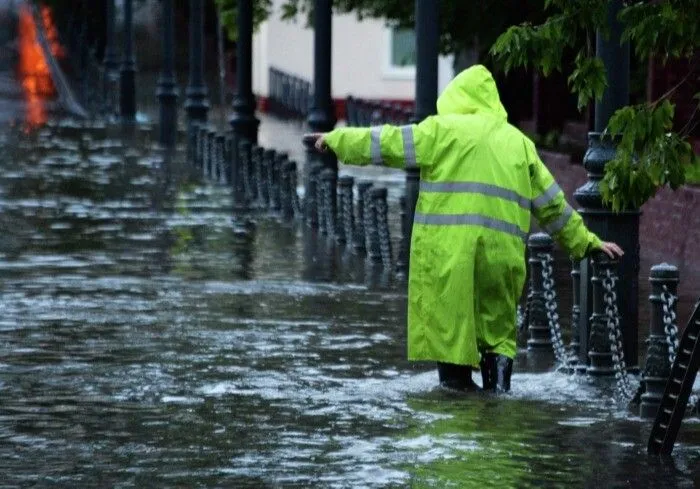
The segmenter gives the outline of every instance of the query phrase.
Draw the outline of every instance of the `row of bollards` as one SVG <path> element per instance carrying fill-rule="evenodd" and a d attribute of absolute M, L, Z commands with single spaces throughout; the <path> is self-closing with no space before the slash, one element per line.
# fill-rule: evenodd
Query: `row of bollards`
<path fill-rule="evenodd" d="M 217 184 L 228 185 L 232 188 L 234 204 L 237 210 L 258 210 L 265 209 L 278 216 L 285 222 L 299 221 L 334 242 L 358 253 L 364 253 L 371 262 L 390 268 L 393 263 L 392 240 L 389 225 L 388 193 L 386 188 L 376 187 L 369 181 L 356 182 L 351 176 L 338 176 L 334 170 L 324 168 L 320 162 L 310 162 L 308 183 L 302 200 L 298 194 L 298 170 L 296 162 L 289 159 L 287 153 L 267 149 L 240 138 L 232 130 L 220 135 L 210 125 L 200 123 L 193 126 L 191 143 L 189 153 L 193 168 L 203 178 Z"/>
<path fill-rule="evenodd" d="M 579 285 L 580 275 L 577 262 L 573 262 L 574 289 L 571 322 L 571 340 L 568 346 L 569 354 L 580 360 L 586 373 L 593 376 L 615 376 L 620 384 L 620 377 L 627 377 L 617 305 L 617 272 L 618 262 L 601 253 L 592 258 L 593 275 L 590 279 L 592 283 L 592 311 L 589 321 L 580 321 L 580 294 L 576 293 Z M 640 417 L 653 418 L 659 408 L 678 344 L 678 331 L 676 323 L 676 302 L 679 273 L 677 267 L 665 263 L 651 266 L 649 278 L 651 284 L 649 337 L 647 341 L 647 354 L 641 376 L 641 384 L 634 393 L 629 391 L 625 393 L 627 400 L 639 402 Z M 551 284 L 547 284 L 552 274 L 547 268 L 548 258 L 550 264 L 554 243 L 546 233 L 538 233 L 530 236 L 528 243 L 529 283 L 526 304 L 526 318 L 528 333 L 527 347 L 530 352 L 553 351 L 556 334 L 553 330 L 548 311 L 555 310 L 558 306 L 548 294 Z M 582 330 L 585 324 L 591 324 L 587 331 Z"/>
<path fill-rule="evenodd" d="M 312 84 L 308 81 L 282 71 L 271 67 L 269 70 L 269 110 L 279 115 L 287 117 L 296 117 L 305 118 L 308 114 L 312 104 L 313 96 Z"/>
<path fill-rule="evenodd" d="M 356 98 L 349 96 L 345 100 L 346 114 L 346 118 L 348 126 L 359 127 L 364 127 L 382 124 L 391 124 L 400 125 L 409 123 L 413 114 L 413 108 L 399 103 L 380 102 Z"/>

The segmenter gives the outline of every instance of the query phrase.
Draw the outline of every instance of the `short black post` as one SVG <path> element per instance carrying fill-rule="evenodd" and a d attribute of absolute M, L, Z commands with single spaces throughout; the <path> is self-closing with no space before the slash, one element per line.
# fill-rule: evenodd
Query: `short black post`
<path fill-rule="evenodd" d="M 373 187 L 367 187 L 363 197 L 363 215 L 364 225 L 365 247 L 368 259 L 372 262 L 379 262 L 381 259 L 381 254 L 377 224 L 377 220 L 376 209 L 372 194 Z"/>
<path fill-rule="evenodd" d="M 135 77 L 136 67 L 133 50 L 133 0 L 124 0 L 124 19 L 123 32 L 124 38 L 123 42 L 124 50 L 120 74 L 120 115 L 123 122 L 129 124 L 135 123 L 136 109 L 136 94 Z"/>
<path fill-rule="evenodd" d="M 388 222 L 388 205 L 387 200 L 388 192 L 386 188 L 381 187 L 372 189 L 371 194 L 374 208 L 377 230 L 377 234 L 381 261 L 385 268 L 390 268 L 393 260 L 391 237 Z"/>
<path fill-rule="evenodd" d="M 281 197 L 280 193 L 281 183 L 281 174 L 282 168 L 286 161 L 288 161 L 288 154 L 283 152 L 278 152 L 273 162 L 271 175 L 273 179 L 271 188 L 272 192 L 271 197 L 271 209 L 274 211 L 279 211 L 281 207 Z"/>
<path fill-rule="evenodd" d="M 324 226 L 320 230 L 327 232 L 328 237 L 334 239 L 336 234 L 336 225 L 337 191 L 337 173 L 331 169 L 327 168 L 321 172 L 320 176 L 322 184 L 323 194 L 323 211 L 324 216 L 323 221 Z"/>
<path fill-rule="evenodd" d="M 190 0 L 189 27 L 189 76 L 188 85 L 186 91 L 186 97 L 185 108 L 187 112 L 189 125 L 194 121 L 207 122 L 209 106 L 208 97 L 208 90 L 204 82 L 204 13 L 202 0 Z"/>
<path fill-rule="evenodd" d="M 670 348 L 668 342 L 669 332 L 666 328 L 664 308 L 666 293 L 675 298 L 679 279 L 679 272 L 677 267 L 664 263 L 652 267 L 650 273 L 651 293 L 649 297 L 651 308 L 647 353 L 645 365 L 642 375 L 642 381 L 645 387 L 645 393 L 641 395 L 640 412 L 640 418 L 654 418 L 661 403 L 666 384 L 671 372 Z M 668 310 L 669 317 L 675 310 L 676 304 L 674 300 L 672 306 Z"/>
<path fill-rule="evenodd" d="M 234 114 L 229 121 L 235 133 L 245 139 L 257 145 L 259 120 L 255 116 L 256 101 L 252 91 L 252 62 L 253 16 L 253 0 L 237 0 L 237 22 L 238 36 L 236 44 L 237 52 L 236 64 L 237 88 L 233 103 Z"/>
<path fill-rule="evenodd" d="M 579 323 L 581 310 L 580 309 L 580 261 L 571 259 L 572 267 L 571 275 L 572 279 L 572 302 L 571 325 L 571 338 L 569 346 L 569 350 L 570 354 L 579 357 L 580 353 Z"/>
<path fill-rule="evenodd" d="M 224 168 L 225 154 L 225 134 L 217 134 L 215 139 L 216 143 L 216 156 L 214 174 L 215 181 L 219 183 L 225 184 L 226 180 Z"/>
<path fill-rule="evenodd" d="M 354 181 L 353 177 L 345 175 L 338 178 L 338 224 L 336 232 L 336 238 L 339 243 L 345 243 L 352 242 L 354 227 L 354 220 L 353 193 Z"/>
<path fill-rule="evenodd" d="M 216 159 L 216 130 L 212 127 L 210 127 L 208 132 L 207 145 L 208 152 L 207 157 L 207 167 L 205 171 L 206 177 L 213 181 L 214 177 L 214 170 Z"/>
<path fill-rule="evenodd" d="M 240 209 L 247 206 L 246 186 L 245 182 L 247 177 L 247 170 L 251 157 L 252 143 L 246 139 L 241 139 L 239 136 L 238 141 L 238 152 L 236 161 L 236 165 L 232 172 L 233 182 L 232 188 L 234 195 L 234 204 L 237 209 Z"/>
<path fill-rule="evenodd" d="M 528 326 L 529 338 L 527 342 L 527 348 L 531 351 L 552 351 L 552 343 L 546 305 L 543 275 L 544 266 L 541 255 L 552 254 L 554 244 L 552 239 L 547 233 L 537 233 L 530 236 L 528 240 L 530 275 L 530 281 L 528 297 Z"/>
<path fill-rule="evenodd" d="M 175 147 L 177 132 L 177 103 L 176 80 L 174 69 L 174 46 L 175 42 L 173 0 L 162 0 L 161 10 L 162 14 L 163 52 L 163 66 L 158 85 L 157 93 L 160 103 L 160 116 L 159 139 L 160 144 L 167 148 Z"/>
<path fill-rule="evenodd" d="M 253 177 L 256 196 L 260 207 L 267 207 L 269 204 L 269 195 L 267 191 L 266 180 L 266 175 L 264 171 L 264 148 L 256 145 L 253 149 L 252 157 L 253 171 L 252 177 Z"/>
<path fill-rule="evenodd" d="M 297 163 L 294 161 L 289 161 L 288 165 L 289 171 L 289 185 L 291 196 L 291 201 L 293 213 L 295 217 L 299 218 L 303 218 L 303 211 L 299 196 L 297 192 L 298 182 L 298 172 Z"/>
<path fill-rule="evenodd" d="M 116 17 L 115 0 L 106 0 L 106 22 L 105 45 L 103 64 L 104 68 L 103 88 L 105 105 L 104 109 L 106 114 L 111 115 L 115 115 L 117 108 L 116 101 L 117 95 L 117 91 L 116 87 L 119 79 L 119 60 L 116 50 L 115 21 Z"/>
<path fill-rule="evenodd" d="M 322 163 L 311 159 L 307 164 L 308 168 L 306 172 L 307 177 L 305 186 L 304 207 L 305 216 L 307 224 L 313 229 L 317 229 L 319 225 L 321 210 L 321 203 L 319 199 L 320 194 L 319 175 L 323 168 Z"/>
<path fill-rule="evenodd" d="M 586 372 L 594 376 L 611 376 L 615 374 L 608 323 L 609 319 L 606 310 L 605 296 L 606 292 L 604 281 L 608 271 L 613 272 L 617 269 L 617 261 L 611 259 L 605 254 L 601 252 L 595 254 L 591 261 L 593 274 L 592 281 L 592 313 L 589 321 L 591 326 L 588 348 L 589 365 Z"/>
<path fill-rule="evenodd" d="M 358 184 L 356 225 L 355 242 L 355 248 L 361 251 L 366 251 L 366 246 L 365 214 L 366 204 L 366 199 L 369 195 L 369 191 L 373 185 L 371 181 L 360 181 Z"/>
<path fill-rule="evenodd" d="M 268 209 L 272 207 L 272 202 L 274 191 L 273 187 L 274 181 L 274 162 L 276 158 L 276 151 L 272 149 L 268 149 L 263 152 L 262 171 L 265 184 L 264 194 Z"/>

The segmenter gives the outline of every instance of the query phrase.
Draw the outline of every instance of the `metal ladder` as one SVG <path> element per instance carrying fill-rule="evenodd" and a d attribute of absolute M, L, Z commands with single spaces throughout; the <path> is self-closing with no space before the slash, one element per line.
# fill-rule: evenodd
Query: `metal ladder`
<path fill-rule="evenodd" d="M 698 370 L 700 366 L 700 299 L 696 304 L 693 312 L 684 332 L 671 370 L 671 374 L 667 382 L 661 403 L 649 437 L 648 448 L 648 453 L 655 455 L 668 455 L 672 452 Z"/>

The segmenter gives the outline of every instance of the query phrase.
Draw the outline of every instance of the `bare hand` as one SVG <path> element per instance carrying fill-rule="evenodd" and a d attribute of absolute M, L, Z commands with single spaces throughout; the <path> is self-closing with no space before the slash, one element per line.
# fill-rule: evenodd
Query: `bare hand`
<path fill-rule="evenodd" d="M 315 149 L 320 152 L 325 152 L 329 149 L 325 141 L 325 134 L 321 133 L 310 133 L 304 135 L 303 140 L 311 146 L 312 142 Z"/>
<path fill-rule="evenodd" d="M 610 258 L 615 259 L 616 257 L 620 257 L 624 255 L 624 251 L 615 243 L 611 242 L 603 242 L 600 249 L 607 254 Z"/>

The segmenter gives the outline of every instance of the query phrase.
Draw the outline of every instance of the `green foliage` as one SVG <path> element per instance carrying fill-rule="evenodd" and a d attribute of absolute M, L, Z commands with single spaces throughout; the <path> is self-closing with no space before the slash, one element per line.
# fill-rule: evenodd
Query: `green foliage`
<path fill-rule="evenodd" d="M 696 77 L 690 73 L 679 84 L 653 103 L 623 107 L 613 115 L 605 132 L 609 136 L 618 136 L 620 140 L 616 157 L 607 164 L 601 190 L 604 202 L 617 211 L 639 207 L 665 185 L 675 190 L 687 180 L 699 182 L 700 161 L 687 140 L 688 133 L 693 124 L 689 120 L 681 131 L 673 132 L 675 106 L 668 100 L 673 91 Z M 594 55 L 592 40 L 597 30 L 608 36 L 607 13 L 609 0 L 545 0 L 545 8 L 553 12 L 539 26 L 527 23 L 510 27 L 496 39 L 489 52 L 505 72 L 515 67 L 534 67 L 547 75 L 553 70 L 571 69 L 568 81 L 572 92 L 578 96 L 578 109 L 584 109 L 591 101 L 600 99 L 607 85 L 607 76 L 602 61 Z M 651 2 L 625 3 L 617 16 L 623 27 L 622 42 L 630 42 L 641 59 L 656 56 L 664 61 L 671 58 L 693 58 L 700 43 L 700 3 L 696 0 L 659 0 Z M 576 54 L 573 67 L 562 67 L 562 60 L 567 49 Z"/>
<path fill-rule="evenodd" d="M 237 22 L 237 0 L 215 0 L 220 16 L 222 24 L 226 30 L 228 36 L 233 42 L 238 38 Z M 265 21 L 272 14 L 272 0 L 253 0 L 253 19 L 254 29 L 257 29 L 261 23 Z"/>

